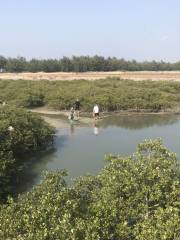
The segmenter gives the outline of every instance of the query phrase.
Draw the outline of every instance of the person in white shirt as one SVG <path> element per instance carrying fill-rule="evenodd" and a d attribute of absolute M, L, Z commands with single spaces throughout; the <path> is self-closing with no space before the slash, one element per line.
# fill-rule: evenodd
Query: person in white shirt
<path fill-rule="evenodd" d="M 96 104 L 95 103 L 93 110 L 93 116 L 95 120 L 99 118 L 99 106 Z"/>

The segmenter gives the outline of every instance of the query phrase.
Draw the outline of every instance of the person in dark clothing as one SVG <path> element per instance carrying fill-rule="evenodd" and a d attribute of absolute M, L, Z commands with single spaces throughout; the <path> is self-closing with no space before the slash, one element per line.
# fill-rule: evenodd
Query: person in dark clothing
<path fill-rule="evenodd" d="M 79 118 L 80 107 L 80 103 L 79 99 L 76 99 L 75 104 L 74 102 L 74 106 L 77 118 Z"/>

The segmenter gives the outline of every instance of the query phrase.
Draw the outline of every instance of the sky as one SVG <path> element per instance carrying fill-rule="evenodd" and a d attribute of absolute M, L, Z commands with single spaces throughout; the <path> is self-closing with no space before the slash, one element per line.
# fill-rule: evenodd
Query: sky
<path fill-rule="evenodd" d="M 60 58 L 64 56 L 97 55 L 124 58 L 130 60 L 135 59 L 139 61 L 150 60 L 161 60 L 173 62 L 180 60 L 180 0 L 0 0 L 0 55 L 7 57 L 13 57 L 22 56 L 28 58 Z"/>

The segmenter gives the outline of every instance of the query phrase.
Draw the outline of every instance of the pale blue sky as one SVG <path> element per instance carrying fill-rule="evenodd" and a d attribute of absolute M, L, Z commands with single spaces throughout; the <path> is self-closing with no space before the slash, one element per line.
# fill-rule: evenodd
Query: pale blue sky
<path fill-rule="evenodd" d="M 180 0 L 0 0 L 0 55 L 15 57 L 19 55 L 29 58 L 35 57 L 38 58 L 61 58 L 62 56 L 83 55 L 92 55 L 115 56 L 119 58 L 142 60 L 154 60 L 176 61 L 180 60 Z"/>

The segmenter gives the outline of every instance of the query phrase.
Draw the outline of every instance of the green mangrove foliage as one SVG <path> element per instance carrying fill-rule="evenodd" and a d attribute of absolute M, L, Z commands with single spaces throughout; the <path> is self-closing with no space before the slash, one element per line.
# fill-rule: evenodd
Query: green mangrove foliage
<path fill-rule="evenodd" d="M 75 72 L 98 71 L 115 71 L 119 70 L 124 71 L 124 70 L 129 71 L 163 71 L 180 70 L 180 62 L 175 62 L 175 63 L 151 61 L 138 62 L 134 60 L 130 61 L 123 59 L 124 58 L 119 59 L 112 57 L 105 58 L 105 57 L 96 55 L 92 57 L 88 56 L 73 56 L 72 58 L 64 57 L 60 59 L 34 59 L 28 60 L 24 57 L 10 58 L 6 58 L 0 55 L 0 70 L 10 72 L 25 72 L 23 71 L 36 72 L 42 71 L 47 72 L 56 72 L 60 71 L 65 72 Z"/>
<path fill-rule="evenodd" d="M 19 197 L 17 201 L 10 199 L 7 205 L 1 205 L 0 210 L 0 239 L 35 240 L 52 240 L 56 239 L 63 240 L 95 240 L 99 239 L 108 240 L 119 240 L 123 239 L 136 240 L 165 240 L 180 239 L 180 173 L 175 154 L 166 149 L 160 140 L 148 140 L 138 145 L 137 151 L 131 156 L 124 157 L 118 156 L 107 156 L 109 162 L 97 176 L 88 176 L 82 177 L 76 180 L 73 185 L 68 187 L 64 179 L 65 172 L 46 173 L 44 181 L 30 192 Z"/>
<path fill-rule="evenodd" d="M 0 202 L 5 199 L 7 195 L 12 193 L 12 187 L 18 180 L 19 171 L 20 173 L 28 161 L 28 155 L 37 151 L 43 148 L 49 144 L 53 142 L 53 135 L 54 129 L 44 122 L 41 118 L 36 115 L 26 111 L 22 109 L 11 108 L 7 106 L 2 106 L 4 107 L 0 107 Z"/>
<path fill-rule="evenodd" d="M 98 103 L 102 111 L 115 111 L 132 109 L 138 111 L 142 109 L 154 111 L 166 110 L 170 108 L 179 108 L 180 98 L 180 83 L 176 82 L 156 82 L 148 81 L 138 82 L 127 80 L 114 79 L 108 78 L 110 79 L 91 81 L 82 80 L 72 81 L 26 81 L 20 80 L 16 81 L 0 80 L 0 100 L 7 101 L 9 105 L 13 105 L 25 107 L 36 107 L 45 105 L 53 109 L 62 110 L 69 109 L 73 104 L 77 97 L 80 98 L 82 110 L 87 111 L 92 111 L 93 104 Z"/>

